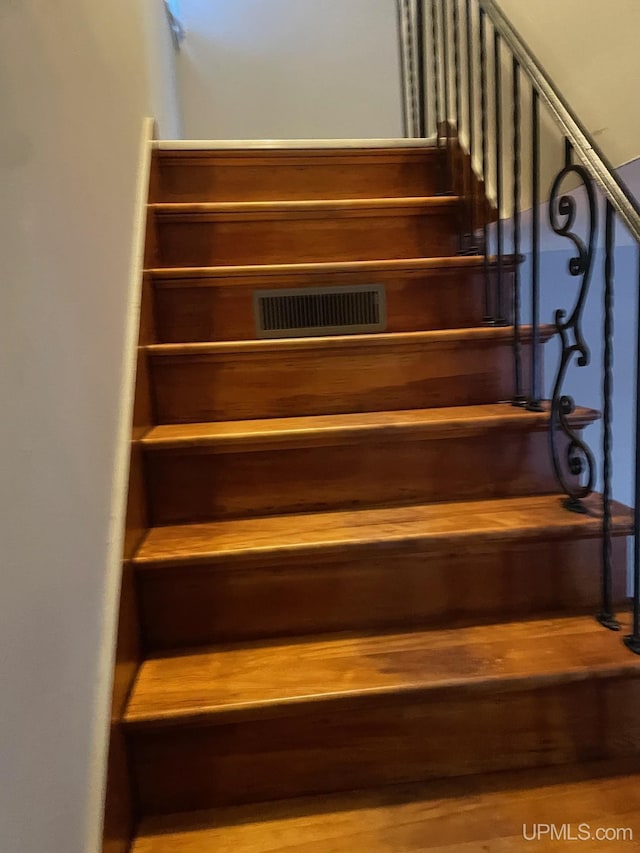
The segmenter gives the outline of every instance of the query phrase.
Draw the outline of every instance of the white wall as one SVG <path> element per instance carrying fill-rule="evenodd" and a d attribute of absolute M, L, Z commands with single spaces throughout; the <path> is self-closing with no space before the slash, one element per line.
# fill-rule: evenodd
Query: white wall
<path fill-rule="evenodd" d="M 185 138 L 330 138 L 397 137 L 402 135 L 396 0 L 211 0 L 180 0 L 180 14 L 188 32 L 178 60 Z"/>
<path fill-rule="evenodd" d="M 614 165 L 618 166 L 640 156 L 640 112 L 637 108 L 637 92 L 640 85 L 640 52 L 637 47 L 640 30 L 640 3 L 636 0 L 607 0 L 603 2 L 588 2 L 581 0 L 498 0 L 500 5 L 556 82 L 570 104 Z"/>
<path fill-rule="evenodd" d="M 177 81 L 176 52 L 164 5 L 164 0 L 142 0 L 147 58 L 151 111 L 157 123 L 157 133 L 159 138 L 174 139 L 182 138 L 182 118 L 179 102 Z"/>
<path fill-rule="evenodd" d="M 100 740 L 108 713 L 110 668 L 101 651 L 113 633 L 114 577 L 107 569 L 118 412 L 122 388 L 123 347 L 129 279 L 136 176 L 143 118 L 150 108 L 142 2 L 127 0 L 4 0 L 0 10 L 0 180 L 2 277 L 0 311 L 0 388 L 2 392 L 0 508 L 0 846 L 1 853 L 94 853 L 104 757 Z"/>

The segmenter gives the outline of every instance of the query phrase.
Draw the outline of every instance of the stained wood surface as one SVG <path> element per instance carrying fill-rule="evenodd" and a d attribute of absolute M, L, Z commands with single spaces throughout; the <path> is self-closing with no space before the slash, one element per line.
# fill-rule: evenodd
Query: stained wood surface
<path fill-rule="evenodd" d="M 358 789 L 419 780 L 431 780 L 511 769 L 548 766 L 639 755 L 640 725 L 636 711 L 640 695 L 638 678 L 577 677 L 575 681 L 557 681 L 546 687 L 523 686 L 520 691 L 503 693 L 500 697 L 482 692 L 425 703 L 423 694 L 397 694 L 395 698 L 361 701 L 349 712 L 343 703 L 297 711 L 286 717 L 273 717 L 242 723 L 149 731 L 132 738 L 139 807 L 152 814 Z M 584 649 L 575 647 L 574 654 L 581 654 Z M 445 666 L 445 652 L 439 658 Z"/>
<path fill-rule="evenodd" d="M 479 778 L 441 781 L 312 798 L 146 819 L 143 823 L 132 853 L 356 853 L 420 853 L 427 850 L 437 853 L 522 853 L 533 849 L 547 853 L 559 853 L 574 845 L 587 853 L 600 853 L 604 850 L 636 850 L 640 831 L 640 769 L 636 760 L 483 775 Z M 535 843 L 523 838 L 523 824 L 530 838 L 534 824 L 545 822 L 559 827 L 570 823 L 576 836 L 580 824 L 588 823 L 593 833 L 599 828 L 631 828 L 635 840 L 610 843 L 589 839 L 576 844 L 547 838 Z"/>
<path fill-rule="evenodd" d="M 215 266 L 201 267 L 177 267 L 173 268 L 153 267 L 146 269 L 159 286 L 177 287 L 181 286 L 198 286 L 209 287 L 213 281 L 236 276 L 243 278 L 279 278 L 284 275 L 296 275 L 307 276 L 315 273 L 331 275 L 385 272 L 400 274 L 404 272 L 422 272 L 457 269 L 464 270 L 484 267 L 484 255 L 456 256 L 406 258 L 386 260 L 382 259 L 316 263 L 252 264 L 219 267 Z M 513 255 L 504 255 L 503 260 L 505 268 L 512 269 L 516 261 Z M 496 268 L 497 259 L 492 254 L 488 259 L 490 267 Z M 191 285 L 186 281 L 192 281 Z"/>
<path fill-rule="evenodd" d="M 433 632 L 267 644 L 149 661 L 144 665 L 131 708 L 131 734 L 139 802 L 147 814 L 274 799 L 505 770 L 640 755 L 640 722 L 636 710 L 640 697 L 639 660 L 590 617 L 528 621 Z"/>
<path fill-rule="evenodd" d="M 554 494 L 546 496 L 388 508 L 250 518 L 196 525 L 170 526 L 151 529 L 134 558 L 137 568 L 195 564 L 227 563 L 232 560 L 250 556 L 260 557 L 269 555 L 276 560 L 294 551 L 301 557 L 315 558 L 319 550 L 330 551 L 336 555 L 363 547 L 388 545 L 427 548 L 431 551 L 467 550 L 481 544 L 545 539 L 600 536 L 602 522 L 601 502 L 596 495 L 586 501 L 587 514 L 567 512 L 562 506 L 560 496 Z M 616 533 L 628 535 L 632 529 L 632 511 L 615 502 L 612 524 Z"/>
<path fill-rule="evenodd" d="M 591 617 L 568 617 L 474 626 L 459 629 L 317 640 L 222 648 L 149 659 L 142 666 L 127 709 L 126 720 L 128 727 L 181 726 L 255 719 L 286 714 L 297 706 L 326 704 L 346 700 L 420 693 L 427 704 L 435 697 L 506 693 L 594 679 L 634 677 L 640 690 L 640 659 L 632 655 Z"/>
<path fill-rule="evenodd" d="M 513 381 L 511 359 L 512 329 L 483 327 L 474 329 L 302 339 L 204 344 L 166 344 L 149 347 L 158 420 L 162 423 L 249 419 L 483 404 L 511 398 Z M 529 329 L 523 329 L 524 360 L 527 364 Z M 543 326 L 540 339 L 547 340 L 554 330 Z"/>
<path fill-rule="evenodd" d="M 439 197 L 436 151 L 164 152 L 155 155 L 151 185 L 122 608 L 110 760 L 105 853 L 124 853 L 135 821 L 148 815 L 252 802 L 253 815 L 229 810 L 165 823 L 145 822 L 134 853 L 223 850 L 415 850 L 425 830 L 434 836 L 433 849 L 475 851 L 487 833 L 481 817 L 497 810 L 500 784 L 484 773 L 640 755 L 640 661 L 592 619 L 599 600 L 602 512 L 596 495 L 581 516 L 562 509 L 551 472 L 546 432 L 548 413 L 534 414 L 496 403 L 512 395 L 512 329 L 482 326 L 485 259 L 457 257 L 457 233 L 495 218 L 462 150 L 452 137 L 453 196 Z M 311 339 L 254 340 L 252 300 L 255 289 L 384 283 L 388 298 L 388 333 Z M 447 783 L 387 802 L 376 792 L 347 796 L 329 801 L 254 806 L 258 802 L 473 774 L 476 781 Z M 614 505 L 613 591 L 616 602 L 624 602 L 628 509 Z M 596 774 L 566 778 L 593 802 L 611 790 Z M 472 834 L 453 834 L 453 814 L 480 808 Z M 531 330 L 523 329 L 523 370 L 529 375 Z M 562 785 L 556 769 L 525 784 Z M 579 409 L 571 418 L 580 430 L 598 413 Z M 514 832 L 500 830 L 499 849 L 511 850 Z M 475 783 L 487 797 L 461 806 Z M 451 810 L 424 805 L 437 796 L 449 798 Z M 515 259 L 504 259 L 508 291 Z"/>
<path fill-rule="evenodd" d="M 458 203 L 459 199 L 455 196 L 412 196 L 399 198 L 329 199 L 322 200 L 278 201 L 167 203 L 155 203 L 148 206 L 156 216 L 176 217 L 180 218 L 192 215 L 201 215 L 231 217 L 283 218 L 289 220 L 296 221 L 308 214 L 313 218 L 342 213 L 345 217 L 362 215 L 367 218 L 385 211 L 412 211 L 418 215 L 424 213 L 437 215 L 438 211 L 449 210 Z"/>
<path fill-rule="evenodd" d="M 253 299 L 255 290 L 369 284 L 385 284 L 387 331 L 394 332 L 460 328 L 477 326 L 478 319 L 483 316 L 484 258 L 456 256 L 451 258 L 425 258 L 382 261 L 307 264 L 261 265 L 238 267 L 155 269 L 151 273 L 155 289 L 156 320 L 160 342 L 172 342 L 248 340 L 257 337 Z M 505 288 L 509 287 L 513 262 L 506 257 L 504 268 Z M 495 279 L 494 260 L 489 258 L 490 283 Z"/>
<path fill-rule="evenodd" d="M 548 433 L 542 429 L 524 429 L 519 424 L 514 430 L 502 426 L 480 433 L 464 434 L 464 428 L 451 437 L 363 435 L 354 443 L 327 440 L 315 446 L 296 445 L 212 455 L 207 449 L 156 453 L 147 459 L 147 475 L 150 488 L 149 509 L 154 526 L 212 520 L 216 518 L 318 511 L 374 506 L 546 494 L 558 489 L 550 457 Z M 564 455 L 567 439 L 558 436 L 559 452 Z"/>
<path fill-rule="evenodd" d="M 508 403 L 378 412 L 364 412 L 336 415 L 324 415 L 308 417 L 159 425 L 148 431 L 140 442 L 147 452 L 206 449 L 216 453 L 282 447 L 310 447 L 337 444 L 353 444 L 371 436 L 400 440 L 408 438 L 439 439 L 481 434 L 496 429 L 503 428 L 510 431 L 548 429 L 548 404 L 543 412 L 531 412 Z M 573 427 L 584 427 L 599 418 L 599 412 L 579 406 L 571 416 Z"/>
<path fill-rule="evenodd" d="M 347 151 L 322 149 L 255 151 L 242 150 L 212 151 L 155 151 L 159 180 L 152 200 L 157 202 L 302 200 L 409 196 L 417 192 L 434 195 L 438 189 L 438 171 L 442 154 L 433 148 L 417 149 L 382 148 Z"/>
<path fill-rule="evenodd" d="M 155 279 L 155 302 L 160 342 L 225 341 L 255 339 L 257 335 L 254 296 L 264 290 L 272 292 L 288 288 L 351 286 L 378 284 L 384 285 L 386 305 L 386 332 L 396 332 L 471 327 L 476 326 L 483 310 L 484 274 L 481 265 L 466 265 L 457 267 L 388 270 L 377 268 L 362 271 L 326 272 L 322 269 L 303 273 L 284 271 L 281 275 L 237 274 L 221 277 Z M 512 278 L 507 273 L 505 287 Z"/>
<path fill-rule="evenodd" d="M 144 645 L 149 652 L 232 642 L 346 631 L 353 632 L 448 627 L 491 621 L 498 622 L 558 613 L 598 612 L 601 591 L 601 540 L 596 520 L 579 533 L 557 527 L 551 537 L 542 530 L 509 540 L 455 537 L 420 538 L 421 530 L 413 537 L 384 539 L 384 531 L 371 530 L 370 540 L 341 546 L 333 541 L 329 532 L 322 543 L 259 548 L 249 537 L 241 543 L 252 550 L 223 550 L 210 561 L 198 561 L 197 551 L 172 564 L 143 563 L 136 576 Z M 620 537 L 613 542 L 613 599 L 618 606 L 626 601 L 626 541 Z M 296 528 L 296 517 L 290 518 L 292 533 Z M 556 506 L 556 515 L 570 514 Z M 385 530 L 392 519 L 381 519 Z"/>
<path fill-rule="evenodd" d="M 202 266 L 390 259 L 430 256 L 451 256 L 457 249 L 454 227 L 458 203 L 455 197 L 426 197 L 424 198 L 344 200 L 308 202 L 265 202 L 152 205 L 159 236 L 159 266 Z"/>

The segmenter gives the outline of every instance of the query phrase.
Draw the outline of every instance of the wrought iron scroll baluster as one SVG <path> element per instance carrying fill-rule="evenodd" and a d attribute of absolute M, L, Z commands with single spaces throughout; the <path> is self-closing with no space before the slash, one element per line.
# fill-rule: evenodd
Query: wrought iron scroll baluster
<path fill-rule="evenodd" d="M 555 233 L 571 241 L 578 253 L 569 260 L 568 271 L 572 277 L 582 277 L 577 297 L 569 316 L 563 308 L 555 312 L 554 323 L 561 342 L 561 355 L 554 385 L 551 404 L 550 435 L 553 467 L 558 481 L 566 495 L 565 506 L 572 511 L 584 513 L 585 509 L 582 500 L 592 492 L 595 484 L 595 463 L 592 451 L 570 423 L 570 416 L 576 408 L 571 397 L 562 392 L 568 368 L 575 359 L 579 367 L 587 366 L 590 361 L 590 353 L 582 332 L 582 315 L 592 274 L 597 228 L 597 201 L 592 182 L 586 169 L 568 160 L 553 182 L 549 203 L 549 221 Z M 588 235 L 586 244 L 573 230 L 576 216 L 576 200 L 570 195 L 561 195 L 562 184 L 569 175 L 577 177 L 584 187 L 587 199 Z M 563 436 L 563 444 L 558 440 Z"/>

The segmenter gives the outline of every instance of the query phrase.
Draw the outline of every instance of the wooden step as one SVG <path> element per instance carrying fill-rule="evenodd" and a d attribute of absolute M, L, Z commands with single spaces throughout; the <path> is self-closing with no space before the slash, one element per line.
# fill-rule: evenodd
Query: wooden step
<path fill-rule="evenodd" d="M 557 489 L 549 451 L 548 413 L 531 413 L 506 403 L 482 406 L 366 413 L 285 419 L 160 426 L 152 430 L 144 440 L 151 524 L 178 524 L 224 518 L 436 501 L 510 497 L 550 493 Z M 594 410 L 578 409 L 569 420 L 577 431 L 599 417 Z"/>
<path fill-rule="evenodd" d="M 601 511 L 598 498 L 589 499 L 586 516 L 562 509 L 558 495 L 248 519 L 152 529 L 135 557 L 143 638 L 147 649 L 165 649 L 300 634 L 373 630 L 417 626 L 442 626 L 478 620 L 506 620 L 559 611 L 596 610 L 600 592 Z M 633 530 L 630 510 L 614 505 L 614 595 L 619 603 L 625 597 L 625 537 Z"/>
<path fill-rule="evenodd" d="M 329 200 L 323 201 L 161 204 L 150 205 L 157 227 L 159 267 L 236 265 L 393 259 L 430 256 L 450 256 L 457 251 L 456 225 L 459 208 L 458 198 L 433 196 L 390 199 Z"/>
<path fill-rule="evenodd" d="M 439 191 L 438 170 L 442 153 L 435 148 L 389 148 L 325 149 L 229 150 L 162 150 L 154 152 L 158 172 L 152 202 L 199 202 L 305 200 L 402 197 L 420 194 L 433 195 Z"/>
<path fill-rule="evenodd" d="M 483 327 L 471 329 L 280 340 L 177 344 L 158 344 L 147 347 L 154 388 L 157 420 L 161 423 L 176 423 L 250 419 L 483 404 L 511 398 L 513 381 L 512 328 Z M 531 331 L 522 329 L 526 367 Z M 550 325 L 541 328 L 541 341 L 548 340 L 555 331 Z"/>
<path fill-rule="evenodd" d="M 139 802 L 144 813 L 169 812 L 477 773 L 640 755 L 640 718 L 636 711 L 640 697 L 640 660 L 589 615 L 435 631 L 238 646 L 147 660 L 142 666 L 124 718 L 131 742 Z"/>
<path fill-rule="evenodd" d="M 586 853 L 601 853 L 605 850 L 636 851 L 640 830 L 640 768 L 637 759 L 491 774 L 476 777 L 408 785 L 398 785 L 380 789 L 246 806 L 222 808 L 210 811 L 145 819 L 131 853 L 323 853 L 481 853 L 524 853 L 531 850 L 555 853 L 574 847 Z M 580 838 L 579 832 L 595 834 L 602 829 L 621 830 L 607 842 L 594 838 L 575 843 L 543 836 L 533 842 L 534 824 L 553 824 L 559 833 Z"/>
<path fill-rule="evenodd" d="M 446 258 L 421 258 L 386 261 L 268 265 L 233 267 L 157 269 L 151 271 L 155 295 L 155 315 L 158 341 L 167 343 L 244 340 L 255 339 L 254 295 L 255 291 L 380 284 L 385 286 L 387 332 L 418 331 L 476 326 L 483 315 L 484 258 L 479 256 Z M 505 290 L 510 287 L 512 265 L 506 265 Z M 495 277 L 492 264 L 490 276 Z"/>

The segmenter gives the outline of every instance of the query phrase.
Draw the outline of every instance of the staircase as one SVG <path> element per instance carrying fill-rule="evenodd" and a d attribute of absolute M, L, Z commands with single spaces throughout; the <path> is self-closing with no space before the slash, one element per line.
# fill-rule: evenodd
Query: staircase
<path fill-rule="evenodd" d="M 140 662 L 118 729 L 124 736 L 136 832 L 132 853 L 252 853 L 454 851 L 560 850 L 546 838 L 533 847 L 523 839 L 523 825 L 589 823 L 594 827 L 633 827 L 639 838 L 640 780 L 640 662 L 594 620 L 600 596 L 601 502 L 592 495 L 584 515 L 562 507 L 548 451 L 548 414 L 513 406 L 512 328 L 483 324 L 483 257 L 457 255 L 459 197 L 436 195 L 443 159 L 436 147 L 381 149 L 186 151 L 154 152 L 131 491 L 145 508 L 129 530 L 139 530 L 123 586 L 128 621 L 140 635 Z M 254 293 L 383 285 L 386 301 L 384 331 L 348 334 L 325 335 L 257 338 Z M 615 600 L 625 598 L 625 544 L 633 523 L 627 508 L 613 505 Z M 599 413 L 578 407 L 570 417 L 574 430 L 586 429 Z M 529 357 L 530 333 L 522 328 L 525 363 Z M 591 840 L 580 849 L 601 851 L 604 842 Z"/>

